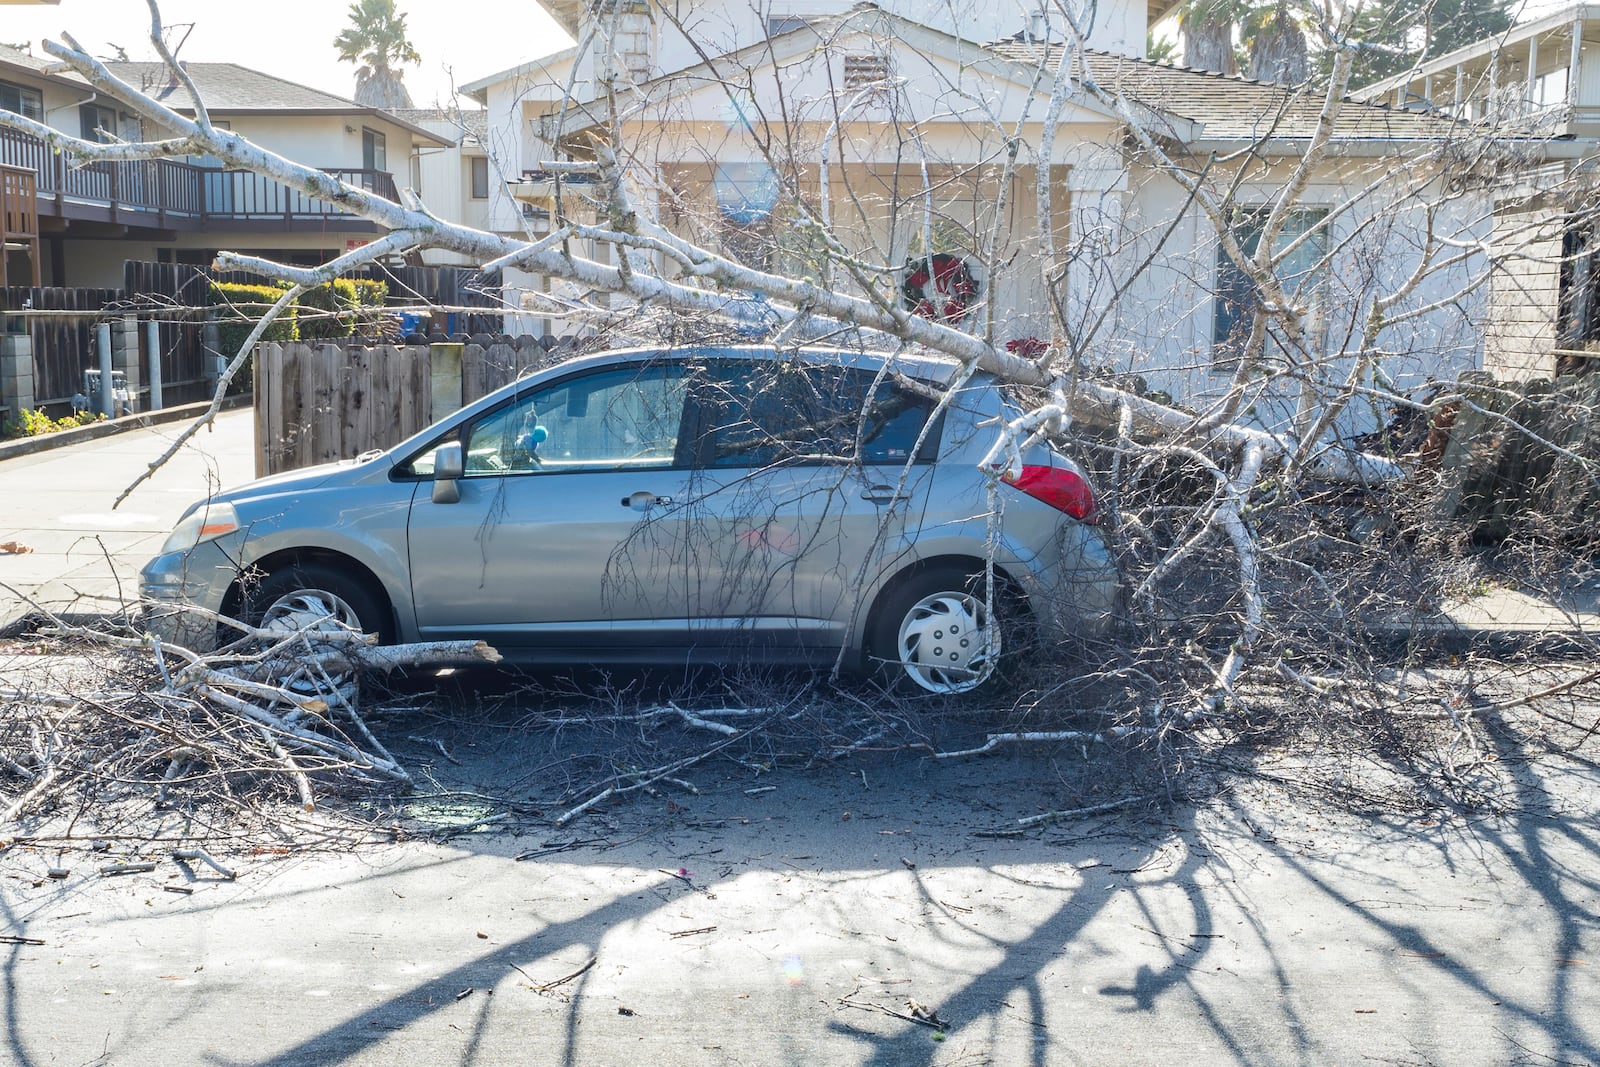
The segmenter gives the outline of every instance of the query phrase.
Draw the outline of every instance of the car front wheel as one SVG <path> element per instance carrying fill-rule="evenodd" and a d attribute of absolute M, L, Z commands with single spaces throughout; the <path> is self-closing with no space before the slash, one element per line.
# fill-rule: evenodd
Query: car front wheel
<path fill-rule="evenodd" d="M 244 620 L 264 630 L 286 633 L 349 630 L 378 634 L 381 641 L 390 638 L 380 605 L 363 585 L 332 567 L 321 563 L 300 563 L 271 572 L 247 593 Z"/>

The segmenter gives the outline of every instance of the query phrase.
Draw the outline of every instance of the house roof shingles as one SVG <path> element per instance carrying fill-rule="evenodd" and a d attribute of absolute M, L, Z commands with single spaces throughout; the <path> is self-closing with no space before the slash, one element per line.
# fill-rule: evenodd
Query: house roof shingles
<path fill-rule="evenodd" d="M 444 144 L 440 138 L 398 114 L 364 104 L 236 64 L 220 62 L 183 63 L 184 69 L 199 91 L 209 111 L 215 114 L 264 113 L 303 115 L 320 113 L 375 116 L 408 130 L 419 139 Z M 114 62 L 106 64 L 108 70 L 126 83 L 179 112 L 193 111 L 187 92 L 162 62 Z"/>
<path fill-rule="evenodd" d="M 1186 119 L 1200 126 L 1198 141 L 1211 142 L 1306 139 L 1312 135 L 1325 100 L 1322 94 L 1280 84 L 1159 63 L 1102 51 L 1084 50 L 1084 60 L 1089 76 L 1106 92 L 1124 97 L 1153 111 Z M 1440 116 L 1357 101 L 1348 97 L 1336 113 L 1332 135 L 1333 141 L 1437 141 L 1459 133 L 1460 126 Z M 988 47 L 1013 62 L 1055 70 L 1061 62 L 1063 45 L 1003 40 Z"/>
<path fill-rule="evenodd" d="M 349 111 L 364 108 L 354 101 L 235 64 L 216 62 L 184 63 L 184 68 L 199 90 L 209 110 L 220 111 L 316 110 Z M 156 99 L 176 108 L 189 106 L 187 93 L 162 62 L 113 62 L 105 65 L 111 72 L 135 88 L 149 93 Z"/>

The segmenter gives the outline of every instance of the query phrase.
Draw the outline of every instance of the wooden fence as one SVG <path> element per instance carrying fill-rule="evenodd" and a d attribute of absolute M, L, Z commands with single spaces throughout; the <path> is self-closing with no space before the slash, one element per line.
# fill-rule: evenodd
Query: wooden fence
<path fill-rule="evenodd" d="M 209 398 L 212 380 L 208 359 L 220 354 L 207 349 L 206 328 L 210 280 L 259 283 L 260 276 L 238 272 L 216 273 L 197 266 L 133 261 L 125 261 L 122 289 L 0 287 L 0 309 L 80 312 L 72 316 L 40 316 L 28 320 L 34 352 L 34 405 L 62 415 L 71 397 L 83 389 L 83 371 L 98 365 L 94 342 L 96 324 L 130 316 L 159 322 L 164 404 L 173 405 Z M 399 307 L 433 306 L 450 309 L 437 316 L 437 327 L 455 337 L 497 333 L 501 328 L 499 274 L 454 267 L 388 267 L 376 265 L 350 276 L 372 278 L 389 284 L 389 304 Z"/>
<path fill-rule="evenodd" d="M 529 338 L 493 340 L 482 337 L 475 342 L 426 345 L 362 347 L 351 343 L 265 343 L 257 346 L 254 361 L 258 476 L 357 456 L 372 449 L 390 447 L 443 416 L 528 372 L 565 355 Z"/>
<path fill-rule="evenodd" d="M 35 407 L 64 403 L 84 388 L 83 370 L 97 365 L 94 345 L 95 327 L 101 312 L 121 299 L 122 293 L 116 289 L 10 287 L 0 291 L 0 307 L 17 310 L 84 312 L 82 315 L 32 317 L 26 323 L 33 345 Z"/>

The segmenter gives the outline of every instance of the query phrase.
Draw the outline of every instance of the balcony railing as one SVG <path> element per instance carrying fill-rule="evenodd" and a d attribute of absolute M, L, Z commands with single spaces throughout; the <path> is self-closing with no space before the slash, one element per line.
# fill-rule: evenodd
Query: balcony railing
<path fill-rule="evenodd" d="M 34 171 L 41 205 L 47 214 L 49 202 L 114 207 L 121 211 L 200 220 L 248 221 L 267 220 L 325 220 L 351 217 L 345 210 L 255 173 L 203 166 L 175 160 L 100 162 L 74 167 L 37 138 L 19 131 L 0 128 L 0 162 Z M 383 171 L 328 167 L 326 173 L 389 200 L 398 199 L 393 176 Z"/>

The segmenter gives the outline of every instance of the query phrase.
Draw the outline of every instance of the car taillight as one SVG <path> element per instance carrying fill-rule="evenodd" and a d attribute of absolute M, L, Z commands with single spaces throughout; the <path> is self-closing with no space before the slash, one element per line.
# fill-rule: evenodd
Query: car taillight
<path fill-rule="evenodd" d="M 1018 477 L 1004 479 L 1008 483 L 1035 498 L 1078 520 L 1092 524 L 1098 521 L 1097 504 L 1091 489 L 1083 477 L 1075 471 L 1066 468 L 1040 465 L 1025 465 Z"/>

